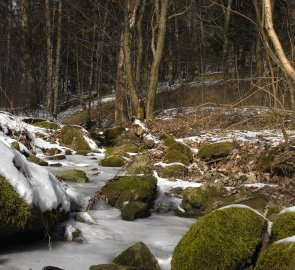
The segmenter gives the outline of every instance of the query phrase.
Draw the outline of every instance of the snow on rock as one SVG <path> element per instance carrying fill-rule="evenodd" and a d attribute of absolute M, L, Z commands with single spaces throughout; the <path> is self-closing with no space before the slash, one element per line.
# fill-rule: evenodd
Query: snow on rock
<path fill-rule="evenodd" d="M 290 212 L 295 212 L 295 206 L 291 206 L 293 207 L 289 207 L 282 210 L 279 214 L 282 214 Z"/>
<path fill-rule="evenodd" d="M 49 172 L 44 168 L 28 161 L 17 151 L 12 148 L 6 141 L 0 140 L 0 175 L 6 178 L 8 181 L 22 198 L 32 207 L 34 206 L 38 208 L 43 212 L 48 210 L 48 211 L 62 207 L 60 208 L 68 212 L 70 208 L 70 200 L 65 190 L 60 181 L 56 179 L 54 175 Z"/>
<path fill-rule="evenodd" d="M 285 238 L 275 242 L 274 244 L 281 243 L 294 243 L 295 241 L 295 235 L 292 236 L 287 238 Z"/>
<path fill-rule="evenodd" d="M 279 186 L 275 184 L 256 183 L 251 183 L 253 184 L 244 184 L 245 187 L 256 189 L 260 189 L 266 187 L 275 188 Z"/>

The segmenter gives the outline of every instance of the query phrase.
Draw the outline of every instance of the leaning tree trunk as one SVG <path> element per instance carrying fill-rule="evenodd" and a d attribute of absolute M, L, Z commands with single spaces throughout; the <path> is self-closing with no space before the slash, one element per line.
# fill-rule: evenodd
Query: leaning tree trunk
<path fill-rule="evenodd" d="M 153 55 L 153 61 L 151 66 L 150 73 L 149 83 L 147 95 L 146 114 L 146 118 L 149 120 L 153 118 L 153 113 L 156 91 L 157 87 L 159 70 L 164 48 L 165 40 L 167 16 L 167 12 L 169 0 L 162 0 L 162 6 L 161 4 L 160 14 L 158 17 L 158 33 L 156 48 L 152 47 Z M 154 44 L 151 45 L 154 46 Z"/>

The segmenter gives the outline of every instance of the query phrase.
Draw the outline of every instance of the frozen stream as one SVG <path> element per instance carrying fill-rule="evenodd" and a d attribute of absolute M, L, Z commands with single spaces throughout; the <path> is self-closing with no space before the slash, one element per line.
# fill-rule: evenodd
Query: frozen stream
<path fill-rule="evenodd" d="M 84 239 L 83 243 L 59 241 L 52 242 L 50 250 L 47 243 L 42 243 L 27 245 L 22 245 L 8 251 L 1 251 L 0 256 L 0 269 L 11 270 L 40 270 L 45 266 L 50 265 L 62 268 L 68 270 L 88 270 L 90 266 L 94 264 L 111 263 L 112 259 L 119 253 L 135 243 L 141 241 L 147 244 L 159 262 L 162 269 L 170 269 L 170 262 L 173 249 L 183 235 L 195 220 L 176 217 L 172 214 L 157 214 L 153 213 L 151 217 L 130 222 L 121 220 L 119 210 L 110 207 L 104 202 L 99 202 L 90 213 L 96 224 L 89 224 L 76 222 L 73 218 L 66 222 L 80 229 Z M 87 195 L 91 195 L 105 184 L 107 180 L 117 174 L 117 169 L 101 167 L 98 164 L 98 160 L 102 158 L 104 154 L 96 154 L 93 156 L 82 156 L 78 155 L 68 156 L 66 161 L 60 161 L 64 166 L 60 168 L 54 167 L 49 167 L 50 171 L 55 172 L 59 170 L 75 168 L 85 170 L 91 182 L 84 184 L 72 184 L 76 188 Z"/>

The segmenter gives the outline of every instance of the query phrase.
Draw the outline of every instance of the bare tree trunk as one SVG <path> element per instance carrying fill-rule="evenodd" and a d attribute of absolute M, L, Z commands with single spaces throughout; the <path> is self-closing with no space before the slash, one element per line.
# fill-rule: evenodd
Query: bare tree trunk
<path fill-rule="evenodd" d="M 46 87 L 47 98 L 46 99 L 46 105 L 49 111 L 51 111 L 52 103 L 52 98 L 53 78 L 53 55 L 52 51 L 53 49 L 51 37 L 52 28 L 51 27 L 51 18 L 50 11 L 49 0 L 45 0 L 45 9 L 46 29 L 46 46 L 47 66 Z"/>
<path fill-rule="evenodd" d="M 151 66 L 150 73 L 149 83 L 147 95 L 146 114 L 147 119 L 149 120 L 153 118 L 153 113 L 156 91 L 157 87 L 159 70 L 160 64 L 162 58 L 165 40 L 167 16 L 167 12 L 169 0 L 162 0 L 161 5 L 160 14 L 155 14 L 159 18 L 157 24 L 158 22 L 158 32 L 157 43 L 156 48 L 152 47 L 153 54 L 153 61 Z M 154 44 L 151 45 L 154 46 Z"/>
<path fill-rule="evenodd" d="M 57 34 L 57 38 L 56 53 L 55 70 L 54 75 L 55 73 L 54 80 L 54 88 L 53 86 L 54 92 L 53 116 L 57 116 L 58 110 L 58 100 L 60 84 L 60 73 L 61 53 L 61 42 L 62 22 L 62 0 L 59 0 L 58 9 L 58 15 Z"/>
<path fill-rule="evenodd" d="M 271 0 L 263 0 L 264 7 L 265 27 L 274 47 L 281 64 L 281 67 L 287 76 L 291 78 L 294 82 L 295 80 L 295 71 L 290 62 L 287 58 L 281 44 L 279 39 L 274 29 L 272 15 L 272 7 Z"/>
<path fill-rule="evenodd" d="M 20 1 L 21 13 L 21 24 L 22 28 L 23 48 L 25 67 L 25 73 L 28 93 L 29 93 L 27 101 L 31 106 L 35 107 L 38 103 L 38 93 L 36 88 L 35 79 L 33 73 L 33 66 L 31 54 L 31 42 L 32 42 L 30 33 L 29 22 L 29 12 L 30 2 L 27 0 L 22 0 Z"/>

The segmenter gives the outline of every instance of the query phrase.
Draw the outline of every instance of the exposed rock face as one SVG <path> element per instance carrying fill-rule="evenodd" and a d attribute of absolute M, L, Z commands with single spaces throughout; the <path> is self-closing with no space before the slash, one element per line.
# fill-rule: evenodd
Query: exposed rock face
<path fill-rule="evenodd" d="M 157 261 L 149 249 L 144 243 L 140 242 L 138 242 L 124 251 L 120 254 L 114 259 L 114 263 L 121 265 L 136 267 L 139 269 L 144 270 L 160 270 L 160 268 Z"/>
<path fill-rule="evenodd" d="M 173 252 L 172 265 L 172 270 L 183 270 L 200 269 L 204 270 L 221 269 L 242 269 L 254 258 L 257 248 L 261 243 L 261 236 L 264 231 L 266 226 L 266 222 L 264 218 L 256 213 L 252 209 L 237 207 L 231 207 L 218 210 L 208 214 L 199 219 L 196 223 L 191 226 L 189 230 L 180 241 Z"/>

